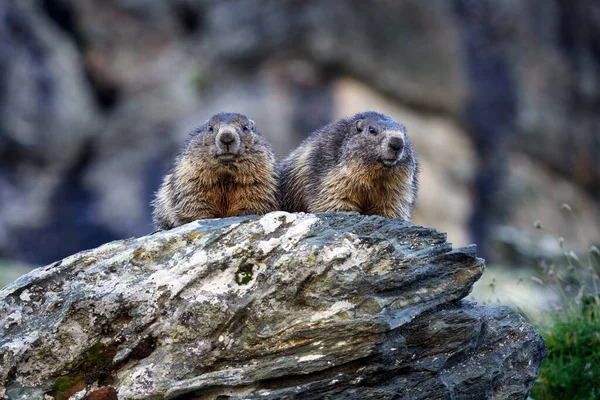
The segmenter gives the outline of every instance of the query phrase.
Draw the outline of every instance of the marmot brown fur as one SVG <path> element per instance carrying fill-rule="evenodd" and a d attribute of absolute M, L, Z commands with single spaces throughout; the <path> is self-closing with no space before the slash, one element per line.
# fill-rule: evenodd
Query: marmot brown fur
<path fill-rule="evenodd" d="M 281 207 L 284 211 L 299 212 L 355 211 L 369 215 L 375 214 L 391 218 L 399 217 L 409 220 L 415 202 L 418 188 L 418 164 L 416 154 L 407 136 L 405 127 L 388 116 L 374 112 L 362 112 L 350 118 L 340 119 L 314 132 L 278 166 L 280 178 L 279 194 Z"/>
<path fill-rule="evenodd" d="M 214 116 L 203 125 L 191 132 L 191 136 L 183 150 L 177 157 L 169 173 L 165 176 L 153 202 L 153 217 L 155 226 L 159 229 L 169 229 L 198 219 L 226 217 L 253 214 L 264 214 L 278 209 L 277 198 L 277 179 L 274 156 L 269 144 L 256 128 L 255 123 L 244 115 L 232 113 L 221 113 Z"/>

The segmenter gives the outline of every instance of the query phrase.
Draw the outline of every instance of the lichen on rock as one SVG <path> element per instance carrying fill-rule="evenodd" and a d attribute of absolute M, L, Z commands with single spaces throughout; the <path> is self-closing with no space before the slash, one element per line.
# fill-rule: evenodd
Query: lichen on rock
<path fill-rule="evenodd" d="M 299 214 L 276 212 L 265 215 L 196 221 L 173 230 L 112 243 L 68 257 L 60 262 L 33 271 L 0 291 L 0 388 L 0 394 L 8 398 L 44 399 L 44 393 L 59 398 L 74 394 L 108 393 L 121 399 L 215 398 L 220 395 L 241 399 L 391 398 L 400 393 L 407 398 L 523 398 L 528 393 L 545 352 L 542 338 L 517 314 L 506 308 L 486 308 L 462 301 L 483 271 L 483 260 L 477 258 L 473 247 L 452 250 L 444 234 L 403 221 L 353 213 Z"/>

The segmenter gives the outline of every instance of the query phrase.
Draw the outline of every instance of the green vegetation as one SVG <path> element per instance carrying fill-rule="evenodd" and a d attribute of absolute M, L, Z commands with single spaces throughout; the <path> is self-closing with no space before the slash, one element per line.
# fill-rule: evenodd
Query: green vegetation
<path fill-rule="evenodd" d="M 253 277 L 253 268 L 252 264 L 245 264 L 241 266 L 240 266 L 236 272 L 234 277 L 235 281 L 238 285 L 245 285 L 249 283 L 252 279 Z"/>
<path fill-rule="evenodd" d="M 531 395 L 535 399 L 559 399 L 569 400 L 576 399 L 585 400 L 600 399 L 600 309 L 597 298 L 584 303 L 578 308 L 572 308 L 554 316 L 551 323 L 541 329 L 541 333 L 545 337 L 548 350 L 548 355 L 542 366 Z"/>
<path fill-rule="evenodd" d="M 0 259 L 0 289 L 11 283 L 21 276 L 31 271 L 32 268 L 24 265 L 20 263 L 7 260 Z"/>
<path fill-rule="evenodd" d="M 558 290 L 563 300 L 563 307 L 554 311 L 547 322 L 538 328 L 545 339 L 548 350 L 548 354 L 541 368 L 535 384 L 532 390 L 531 397 L 536 400 L 585 400 L 600 399 L 600 293 L 599 289 L 600 251 L 596 246 L 592 246 L 588 253 L 585 261 L 581 261 L 573 251 L 564 251 L 562 238 L 558 242 L 564 252 L 566 269 L 556 272 L 552 266 L 547 272 L 547 282 L 549 290 Z M 579 288 L 574 296 L 569 294 L 569 288 Z M 563 205 L 570 213 L 570 207 Z M 543 229 L 538 222 L 537 227 Z"/>
<path fill-rule="evenodd" d="M 83 374 L 79 374 L 75 375 L 66 375 L 58 377 L 55 381 L 53 386 L 53 390 L 51 394 L 56 400 L 66 400 L 71 396 L 78 391 L 83 390 L 86 386 Z"/>

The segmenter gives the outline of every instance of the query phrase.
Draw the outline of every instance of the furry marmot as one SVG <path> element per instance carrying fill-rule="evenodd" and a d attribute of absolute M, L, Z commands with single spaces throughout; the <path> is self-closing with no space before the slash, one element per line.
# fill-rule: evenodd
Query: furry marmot
<path fill-rule="evenodd" d="M 190 137 L 182 152 L 177 156 L 171 169 L 165 177 L 152 203 L 154 224 L 159 229 L 169 229 L 198 219 L 227 217 L 254 214 L 264 214 L 278 209 L 277 198 L 277 179 L 274 156 L 270 145 L 255 127 L 255 123 L 244 115 L 233 113 L 220 113 L 215 115 L 203 125 L 191 132 Z"/>
<path fill-rule="evenodd" d="M 416 154 L 407 136 L 405 127 L 388 116 L 374 112 L 363 112 L 348 118 L 340 119 L 312 133 L 304 142 L 279 164 L 278 168 L 280 177 L 279 194 L 282 210 L 292 212 L 303 212 L 354 211 L 369 215 L 375 214 L 390 218 L 400 217 L 406 220 L 410 219 L 418 188 L 418 163 Z"/>

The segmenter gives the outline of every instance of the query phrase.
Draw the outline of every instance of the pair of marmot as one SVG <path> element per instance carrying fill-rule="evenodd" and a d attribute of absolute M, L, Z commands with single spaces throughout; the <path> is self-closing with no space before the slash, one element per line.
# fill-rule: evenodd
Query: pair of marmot
<path fill-rule="evenodd" d="M 269 144 L 256 128 L 255 123 L 244 115 L 232 113 L 219 113 L 192 132 L 190 138 L 169 172 L 165 177 L 153 203 L 155 225 L 160 229 L 169 229 L 197 219 L 268 213 L 277 210 L 297 212 L 357 211 L 363 214 L 376 214 L 391 218 L 398 217 L 409 219 L 417 194 L 418 164 L 416 154 L 406 134 L 406 128 L 388 116 L 374 112 L 365 112 L 338 120 L 314 132 L 296 149 L 278 165 Z"/>

